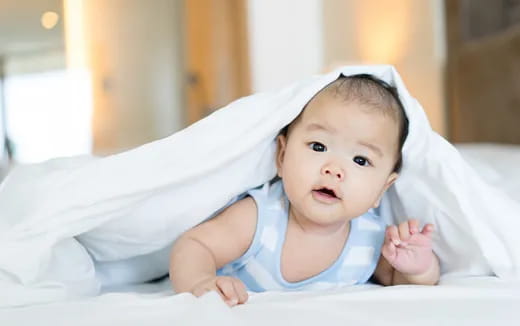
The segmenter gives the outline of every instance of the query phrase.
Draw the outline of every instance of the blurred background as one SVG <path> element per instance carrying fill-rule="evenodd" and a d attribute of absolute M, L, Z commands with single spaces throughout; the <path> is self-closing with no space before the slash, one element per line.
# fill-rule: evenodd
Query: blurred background
<path fill-rule="evenodd" d="M 149 0 L 0 0 L 0 136 L 0 161 L 4 171 L 9 164 L 38 162 L 55 157 L 86 154 L 107 155 L 123 151 L 166 136 L 187 126 L 237 98 L 254 93 L 278 88 L 310 75 L 325 72 L 343 64 L 382 63 L 395 65 L 410 91 L 423 105 L 434 129 L 449 140 L 456 142 L 491 142 L 520 143 L 518 124 L 520 118 L 520 0 Z"/>

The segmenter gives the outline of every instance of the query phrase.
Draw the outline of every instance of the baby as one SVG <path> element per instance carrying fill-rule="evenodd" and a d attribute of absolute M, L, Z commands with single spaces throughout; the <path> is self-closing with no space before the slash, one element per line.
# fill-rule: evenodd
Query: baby
<path fill-rule="evenodd" d="M 357 75 L 346 77 L 342 76 L 327 86 L 313 97 L 298 117 L 278 135 L 276 161 L 278 177 L 263 187 L 251 190 L 242 198 L 211 219 L 186 232 L 176 242 L 171 252 L 170 277 L 176 292 L 190 292 L 198 296 L 210 291 L 217 291 L 229 306 L 247 302 L 249 291 L 319 289 L 365 283 L 371 278 L 383 285 L 406 284 L 435 285 L 439 278 L 439 262 L 432 250 L 433 225 L 429 224 L 420 229 L 417 220 L 410 220 L 397 226 L 387 226 L 371 209 L 377 207 L 384 193 L 396 180 L 401 167 L 401 150 L 408 131 L 408 122 L 395 88 L 370 75 Z"/>

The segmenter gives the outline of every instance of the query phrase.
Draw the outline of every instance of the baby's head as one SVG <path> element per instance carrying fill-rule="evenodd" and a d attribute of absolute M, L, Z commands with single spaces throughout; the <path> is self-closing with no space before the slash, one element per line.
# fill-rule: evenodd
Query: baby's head
<path fill-rule="evenodd" d="M 379 205 L 381 197 L 397 178 L 402 164 L 401 150 L 408 131 L 408 122 L 395 88 L 370 75 L 357 75 L 346 77 L 342 76 L 317 93 L 307 104 L 301 114 L 278 135 L 277 168 L 292 208 L 319 223 L 328 224 L 354 218 Z"/>

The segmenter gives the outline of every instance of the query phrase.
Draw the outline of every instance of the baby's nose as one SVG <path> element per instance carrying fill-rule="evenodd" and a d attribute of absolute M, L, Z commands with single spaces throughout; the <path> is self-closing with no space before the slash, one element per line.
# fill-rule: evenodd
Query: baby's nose
<path fill-rule="evenodd" d="M 333 177 L 339 179 L 337 180 L 342 181 L 344 178 L 344 172 L 341 168 L 333 166 L 326 166 L 322 169 L 322 173 L 326 175 L 329 175 Z"/>

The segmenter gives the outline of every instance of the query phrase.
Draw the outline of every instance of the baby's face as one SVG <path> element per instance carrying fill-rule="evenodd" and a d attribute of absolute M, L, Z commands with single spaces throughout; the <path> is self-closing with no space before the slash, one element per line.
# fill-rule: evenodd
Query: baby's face
<path fill-rule="evenodd" d="M 300 118 L 291 129 L 288 138 L 280 136 L 278 140 L 279 150 L 277 158 L 278 173 L 283 180 L 285 190 L 294 213 L 304 216 L 316 223 L 326 225 L 343 222 L 364 214 L 371 208 L 378 206 L 381 196 L 397 177 L 392 171 L 397 158 L 398 138 L 398 123 L 390 116 L 384 114 L 377 109 L 372 109 L 354 102 L 346 103 L 323 91 L 310 102 Z"/>

